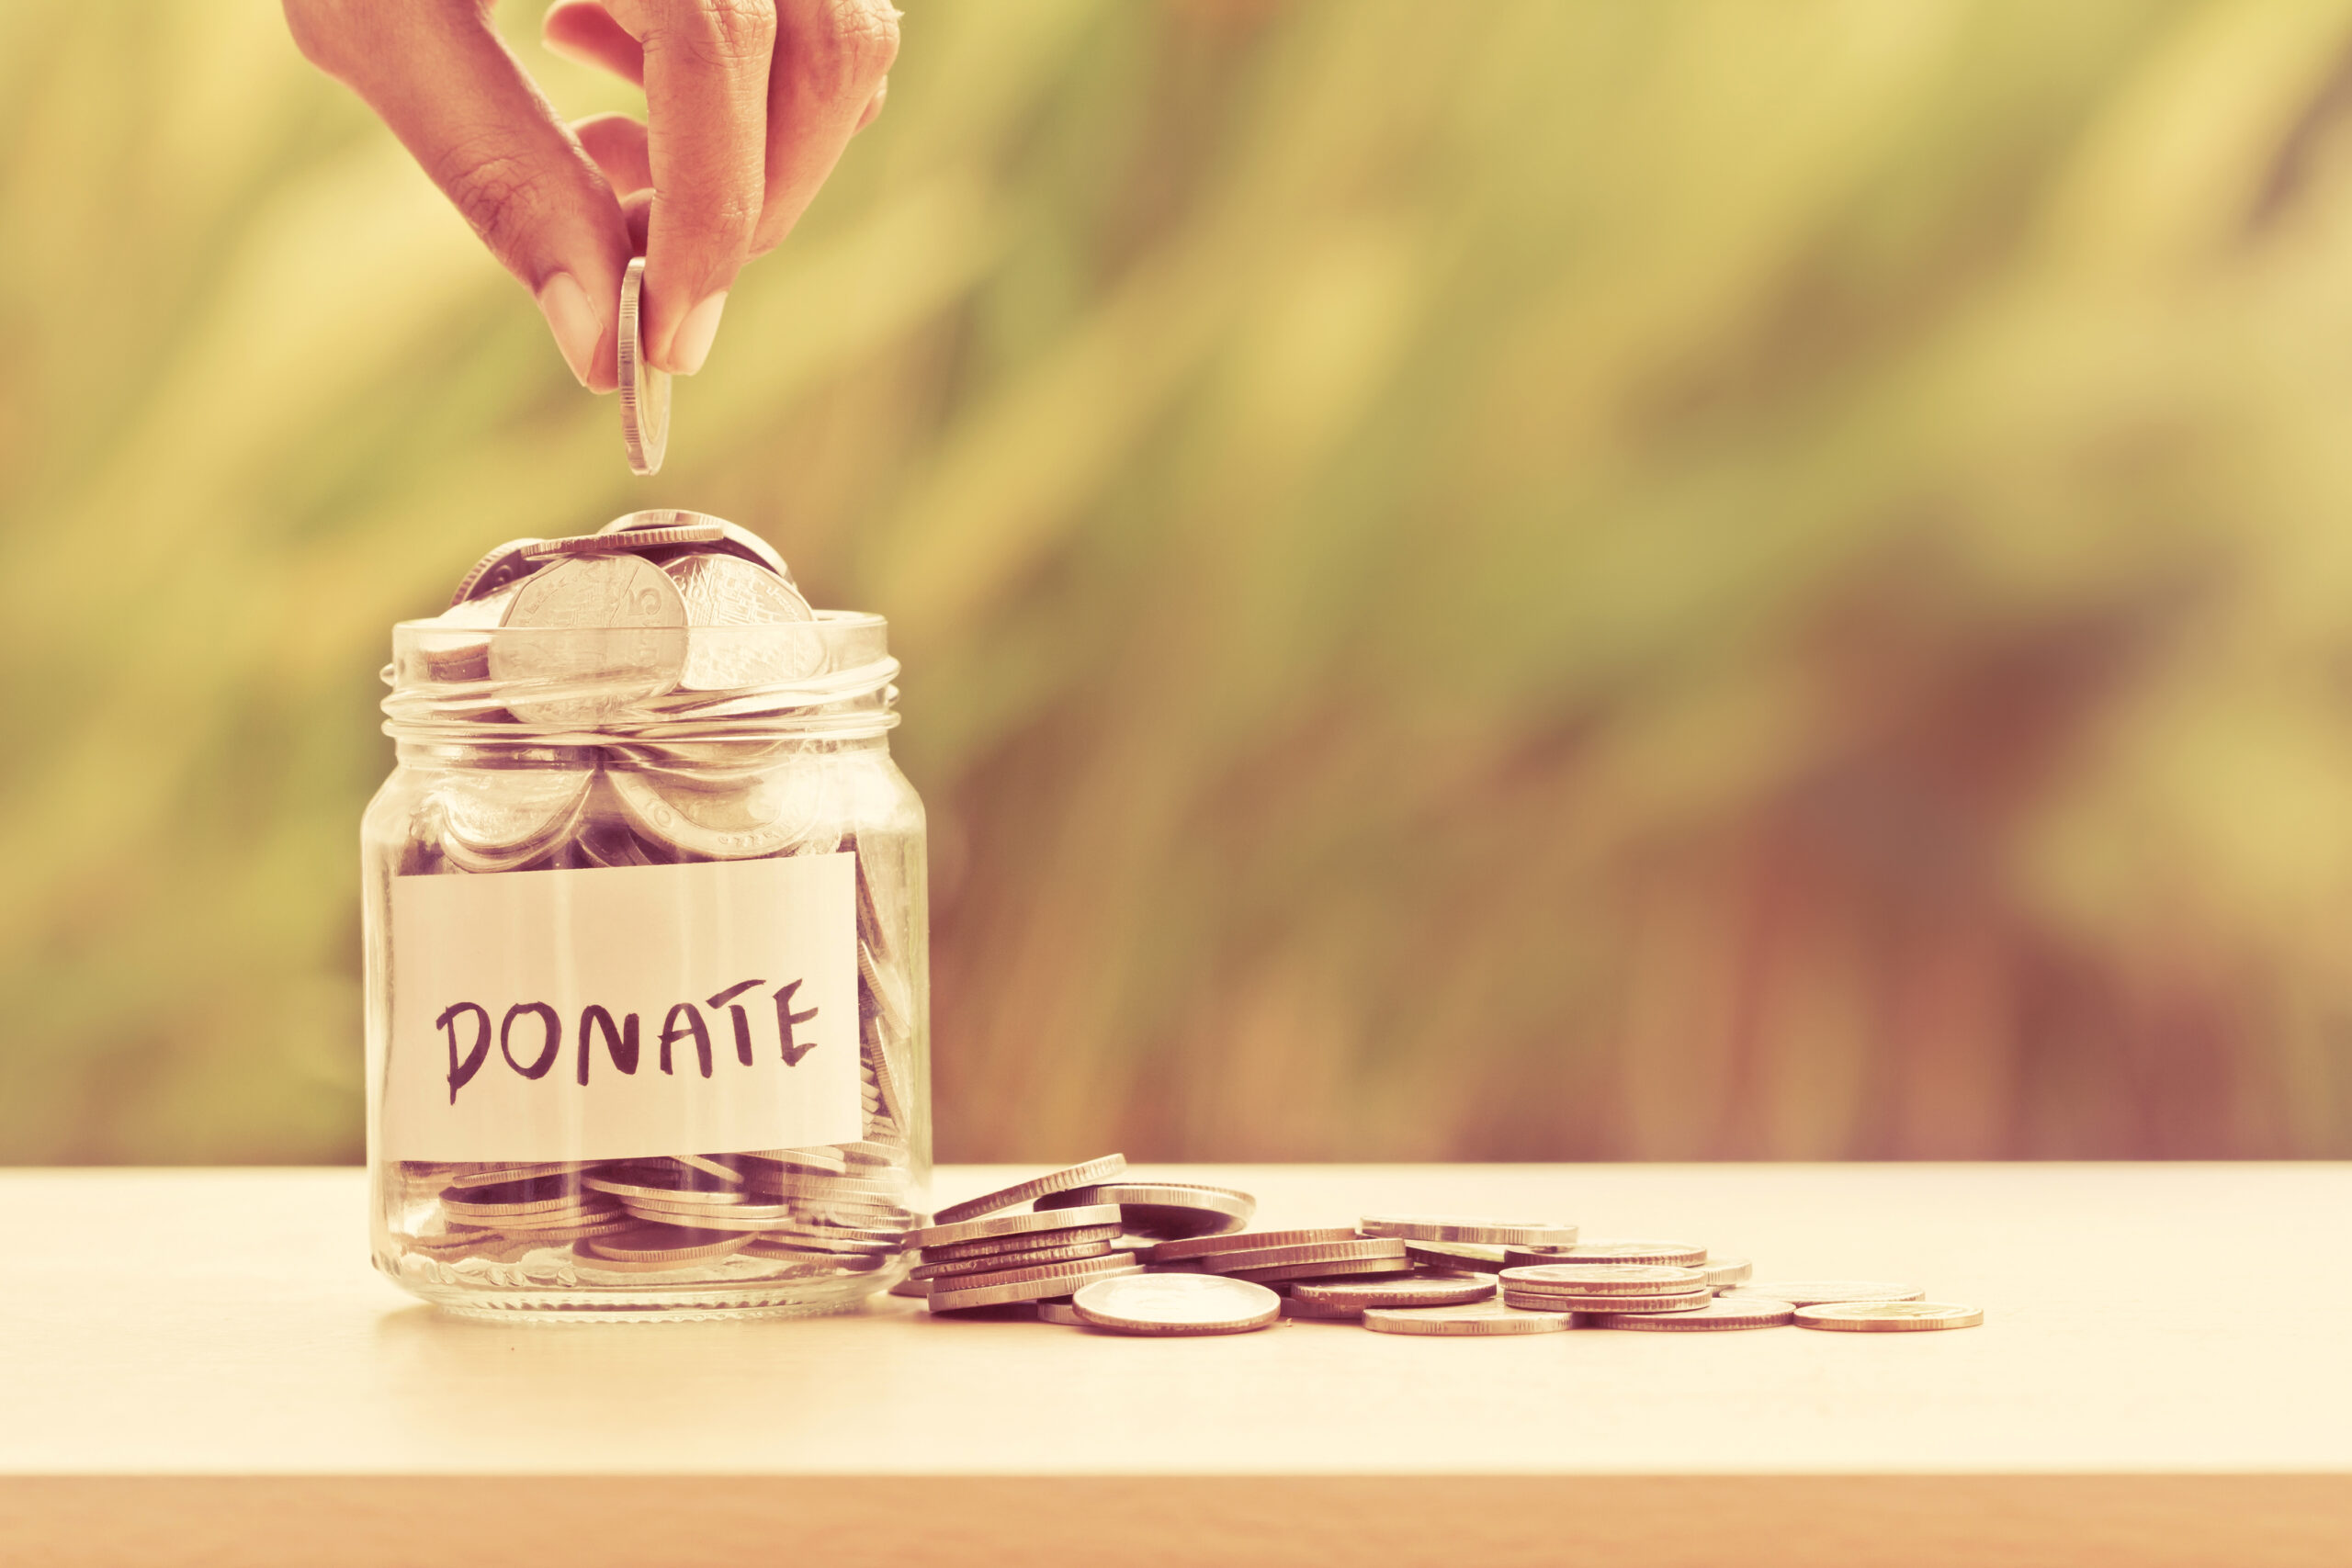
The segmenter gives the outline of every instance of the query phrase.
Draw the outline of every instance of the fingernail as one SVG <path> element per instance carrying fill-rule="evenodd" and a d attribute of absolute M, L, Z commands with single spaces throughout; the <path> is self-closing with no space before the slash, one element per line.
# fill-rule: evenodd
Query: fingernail
<path fill-rule="evenodd" d="M 673 337 L 668 356 L 673 373 L 691 377 L 703 367 L 714 340 L 728 297 L 724 290 L 704 299 L 684 317 Z"/>
<path fill-rule="evenodd" d="M 587 386 L 604 326 L 583 287 L 568 273 L 558 273 L 540 288 L 537 299 L 569 368 L 582 387 Z"/>

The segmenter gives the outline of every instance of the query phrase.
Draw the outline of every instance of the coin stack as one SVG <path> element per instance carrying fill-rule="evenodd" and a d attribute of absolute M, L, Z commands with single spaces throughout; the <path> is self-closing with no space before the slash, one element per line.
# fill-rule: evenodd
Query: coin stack
<path fill-rule="evenodd" d="M 503 1164 L 399 1161 L 387 1171 L 388 1206 L 401 1272 L 469 1285 L 682 1284 L 872 1271 L 894 1259 L 913 1224 L 910 1146 L 918 1140 L 917 992 L 911 967 L 921 827 L 892 818 L 887 759 L 828 734 L 887 713 L 896 665 L 883 656 L 835 669 L 831 639 L 775 549 L 747 531 L 708 514 L 667 510 L 629 513 L 591 536 L 510 541 L 487 554 L 459 581 L 448 612 L 409 631 L 386 707 L 401 738 L 481 748 L 510 726 L 517 747 L 540 747 L 529 764 L 439 768 L 391 866 L 396 875 L 469 875 L 849 852 L 854 855 L 863 1138 L 813 1148 L 688 1151 L 626 1161 Z"/>
<path fill-rule="evenodd" d="M 1128 1335 L 1223 1335 L 1269 1327 L 1283 1318 L 1355 1322 L 1377 1333 L 1487 1338 L 1579 1328 L 1710 1333 L 1787 1325 L 1853 1332 L 1926 1331 L 1979 1325 L 1981 1308 L 1927 1301 L 1918 1288 L 1878 1280 L 1755 1280 L 1746 1259 L 1711 1258 L 1705 1247 L 1670 1240 L 1581 1239 L 1577 1225 L 1555 1220 L 1453 1215 L 1367 1215 L 1352 1225 L 1249 1233 L 1255 1200 L 1231 1189 L 1123 1181 L 1124 1158 L 1114 1154 L 945 1209 L 908 1240 L 923 1248 L 921 1263 L 893 1293 L 922 1296 L 933 1314 L 1012 1316 Z"/>

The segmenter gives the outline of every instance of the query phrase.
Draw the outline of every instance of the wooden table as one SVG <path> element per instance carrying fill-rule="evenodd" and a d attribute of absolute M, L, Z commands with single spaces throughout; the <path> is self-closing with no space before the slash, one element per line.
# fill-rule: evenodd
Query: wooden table
<path fill-rule="evenodd" d="M 1596 1331 L 1498 1340 L 1412 1339 L 1308 1322 L 1230 1339 L 1125 1339 L 1042 1325 L 938 1321 L 887 1298 L 861 1316 L 646 1327 L 487 1325 L 448 1319 L 412 1302 L 367 1267 L 358 1171 L 0 1171 L 9 1242 L 0 1281 L 0 1563 L 495 1564 L 1235 1563 L 1697 1564 L 2352 1563 L 2352 1167 L 2154 1166 L 1161 1168 L 1156 1174 L 1256 1190 L 1263 1226 L 1341 1223 L 1382 1209 L 1561 1214 L 1597 1235 L 1688 1236 L 1781 1277 L 1896 1277 L 1987 1309 L 1983 1329 L 1899 1337 L 1777 1330 L 1694 1337 Z M 951 1167 L 937 1183 L 942 1202 L 1002 1183 L 1010 1171 Z"/>

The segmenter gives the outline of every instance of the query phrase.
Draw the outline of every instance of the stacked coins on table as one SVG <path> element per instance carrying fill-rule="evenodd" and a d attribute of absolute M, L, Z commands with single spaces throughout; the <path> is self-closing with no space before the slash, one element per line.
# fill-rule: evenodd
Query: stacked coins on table
<path fill-rule="evenodd" d="M 1581 1328 L 1702 1333 L 1793 1325 L 1860 1332 L 1933 1331 L 1981 1325 L 1981 1308 L 1926 1301 L 1923 1290 L 1890 1280 L 1752 1280 L 1750 1265 L 1680 1241 L 1585 1239 L 1566 1221 L 1467 1215 L 1371 1214 L 1350 1225 L 1247 1232 L 1255 1200 L 1233 1189 L 1126 1180 L 1123 1157 L 1114 1154 L 946 1208 L 908 1239 L 922 1249 L 919 1266 L 893 1292 L 922 1297 L 933 1314 L 1023 1318 L 1127 1335 L 1232 1334 L 1272 1326 L 1284 1319 L 1353 1322 L 1379 1333 L 1444 1337 L 1510 1337 Z"/>

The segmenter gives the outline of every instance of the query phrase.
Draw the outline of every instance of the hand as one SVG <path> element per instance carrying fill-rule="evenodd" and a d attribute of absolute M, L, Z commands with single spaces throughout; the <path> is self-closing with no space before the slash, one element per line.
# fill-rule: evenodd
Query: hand
<path fill-rule="evenodd" d="M 646 89 L 648 122 L 605 114 L 566 127 L 490 25 L 487 0 L 283 0 L 292 34 L 306 58 L 355 89 L 390 126 L 501 262 L 533 292 L 574 376 L 598 392 L 616 385 L 616 326 L 621 273 L 643 240 L 647 353 L 655 367 L 691 376 L 705 363 L 733 278 L 745 261 L 779 244 L 832 169 L 849 139 L 880 110 L 898 42 L 898 14 L 886 0 L 556 0 L 543 24 L 548 47 L 614 71 Z"/>

